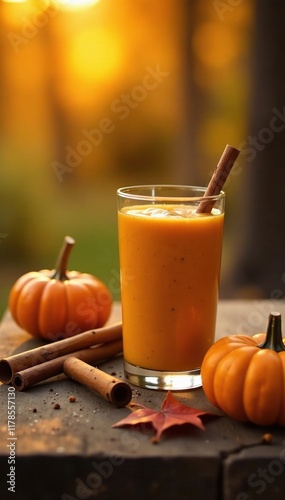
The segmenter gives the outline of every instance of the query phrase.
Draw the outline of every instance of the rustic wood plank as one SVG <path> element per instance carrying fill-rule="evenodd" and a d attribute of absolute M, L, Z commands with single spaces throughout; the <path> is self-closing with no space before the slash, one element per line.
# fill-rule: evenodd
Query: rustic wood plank
<path fill-rule="evenodd" d="M 112 429 L 112 425 L 130 412 L 127 408 L 117 409 L 92 391 L 72 381 L 61 375 L 15 395 L 16 411 L 16 494 L 13 498 L 61 499 L 94 498 L 110 500 L 125 497 L 148 499 L 157 498 L 166 499 L 237 500 L 232 493 L 248 492 L 244 488 L 248 473 L 271 460 L 278 460 L 285 438 L 285 430 L 277 428 L 270 429 L 274 437 L 273 444 L 260 447 L 259 442 L 267 429 L 240 423 L 225 417 L 207 420 L 205 432 L 187 425 L 170 431 L 158 445 L 153 445 L 150 440 L 151 434 L 145 434 L 136 429 Z M 263 301 L 252 302 L 236 301 L 221 301 L 219 308 L 217 327 L 217 337 L 240 332 L 255 333 L 266 330 L 268 313 L 277 309 L 285 315 L 285 302 Z M 17 327 L 7 312 L 0 327 L 0 357 L 38 345 L 37 341 Z M 7 402 L 8 386 L 0 385 L 0 418 L 0 483 L 1 499 L 12 498 L 7 489 L 8 455 Z M 133 387 L 133 401 L 158 410 L 165 396 L 165 392 L 146 390 Z M 206 398 L 201 388 L 190 391 L 178 392 L 174 395 L 183 403 L 206 410 L 215 410 Z M 101 368 L 110 373 L 115 373 L 118 378 L 123 378 L 122 358 L 117 358 L 103 364 Z M 117 321 L 120 316 L 120 307 L 116 303 L 110 322 Z M 273 483 L 270 498 L 279 499 L 274 493 Z M 71 394 L 77 399 L 72 404 L 69 400 Z M 235 487 L 231 490 L 231 481 L 235 481 Z M 250 445 L 250 449 L 239 450 Z M 55 410 L 55 403 L 61 406 Z M 244 470 L 238 474 L 238 467 Z"/>
<path fill-rule="evenodd" d="M 251 449 L 244 449 L 239 452 L 231 454 L 224 462 L 224 500 L 281 500 L 284 498 L 285 484 L 285 439 L 280 444 L 271 446 L 257 446 Z"/>

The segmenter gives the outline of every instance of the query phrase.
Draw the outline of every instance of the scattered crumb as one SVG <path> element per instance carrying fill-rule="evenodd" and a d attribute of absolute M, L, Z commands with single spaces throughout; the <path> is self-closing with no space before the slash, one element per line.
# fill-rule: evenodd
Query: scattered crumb
<path fill-rule="evenodd" d="M 262 437 L 262 441 L 263 443 L 270 444 L 272 441 L 273 437 L 271 433 L 265 433 Z"/>
<path fill-rule="evenodd" d="M 75 402 L 76 401 L 76 397 L 74 395 L 70 395 L 69 398 L 69 402 Z"/>
<path fill-rule="evenodd" d="M 111 376 L 116 376 L 117 375 L 116 372 L 112 371 L 114 372 L 111 372 Z"/>
<path fill-rule="evenodd" d="M 36 407 L 35 409 L 34 407 L 32 411 L 34 412 L 32 413 L 34 413 L 38 412 L 37 411 Z"/>
<path fill-rule="evenodd" d="M 55 403 L 54 405 L 54 409 L 60 409 L 60 404 L 59 403 Z"/>
<path fill-rule="evenodd" d="M 141 396 L 141 392 L 136 389 L 132 389 L 133 395 L 136 396 Z"/>

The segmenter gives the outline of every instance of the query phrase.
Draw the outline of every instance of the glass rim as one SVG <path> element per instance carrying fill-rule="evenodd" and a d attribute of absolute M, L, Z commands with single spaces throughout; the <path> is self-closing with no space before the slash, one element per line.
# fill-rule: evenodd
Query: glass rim
<path fill-rule="evenodd" d="M 217 201 L 225 198 L 225 192 L 221 190 L 218 194 L 214 195 L 209 195 L 205 196 L 205 194 L 207 187 L 203 186 L 189 185 L 167 184 L 143 184 L 141 185 L 135 185 L 122 187 L 117 189 L 117 193 L 118 197 L 131 200 L 150 201 L 156 200 L 161 201 L 168 201 L 173 202 L 174 200 L 191 202 L 192 201 L 198 201 L 202 199 L 212 201 Z M 182 195 L 177 194 L 171 195 L 147 194 L 140 194 L 135 192 L 135 190 L 139 191 L 145 189 L 154 190 L 158 188 L 185 190 L 190 190 L 198 192 L 201 191 L 201 195 Z"/>

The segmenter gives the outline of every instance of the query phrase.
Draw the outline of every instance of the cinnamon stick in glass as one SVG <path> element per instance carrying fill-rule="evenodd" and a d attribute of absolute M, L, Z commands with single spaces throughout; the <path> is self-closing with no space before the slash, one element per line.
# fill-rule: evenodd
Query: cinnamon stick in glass
<path fill-rule="evenodd" d="M 104 397 L 104 398 L 118 407 L 124 407 L 131 401 L 132 395 L 131 387 L 126 383 L 117 378 L 89 365 L 89 364 L 77 358 L 71 356 L 64 361 L 63 368 L 65 374 L 74 380 L 83 384 L 94 390 Z"/>
<path fill-rule="evenodd" d="M 231 170 L 241 150 L 226 144 L 224 151 L 212 176 L 204 195 L 205 198 L 210 196 L 214 196 L 219 194 L 222 189 Z M 214 205 L 215 201 L 207 199 L 201 201 L 196 210 L 196 213 L 210 213 Z"/>
<path fill-rule="evenodd" d="M 122 352 L 122 340 L 115 340 L 117 341 L 110 342 L 78 351 L 71 354 L 67 354 L 41 364 L 25 369 L 14 374 L 10 383 L 16 390 L 21 391 L 31 386 L 60 374 L 63 372 L 63 364 L 66 359 L 71 356 L 75 357 L 89 363 L 97 363 L 105 361 L 113 357 Z"/>
<path fill-rule="evenodd" d="M 72 337 L 67 338 L 44 345 L 0 360 L 0 381 L 4 383 L 10 383 L 14 374 L 15 373 L 39 364 L 45 363 L 50 360 L 84 349 L 88 347 L 121 339 L 122 337 L 122 321 L 113 325 L 90 330 L 76 335 Z"/>

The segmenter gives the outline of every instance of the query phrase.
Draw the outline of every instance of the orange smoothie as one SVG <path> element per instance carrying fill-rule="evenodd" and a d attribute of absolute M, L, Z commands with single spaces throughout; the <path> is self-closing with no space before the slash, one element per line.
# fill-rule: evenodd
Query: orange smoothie
<path fill-rule="evenodd" d="M 124 358 L 128 363 L 152 370 L 181 372 L 200 368 L 203 357 L 214 340 L 222 244 L 224 214 L 217 209 L 213 209 L 211 214 L 195 214 L 195 208 L 188 205 L 135 205 L 122 208 L 118 215 L 122 305 Z"/>

